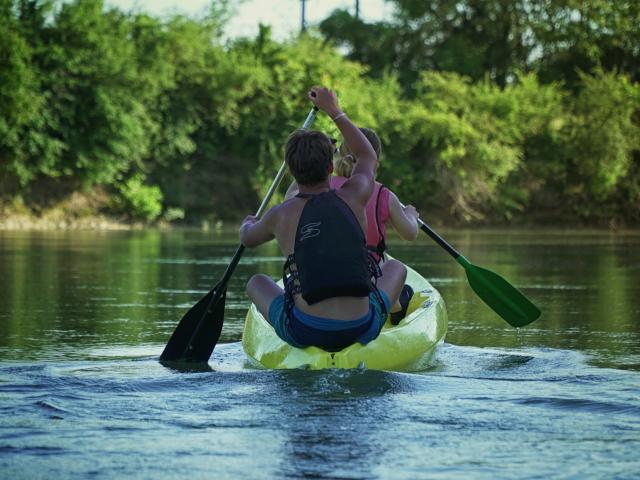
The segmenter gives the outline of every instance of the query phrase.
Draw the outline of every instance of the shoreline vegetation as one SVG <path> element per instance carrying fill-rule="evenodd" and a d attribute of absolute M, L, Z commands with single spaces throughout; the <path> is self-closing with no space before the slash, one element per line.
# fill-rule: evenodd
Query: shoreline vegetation
<path fill-rule="evenodd" d="M 0 230 L 73 230 L 78 229 L 101 230 L 123 230 L 143 228 L 146 224 L 100 213 L 99 205 L 94 198 L 78 193 L 73 193 L 66 199 L 56 204 L 34 211 L 20 202 L 16 202 L 12 205 L 0 206 Z"/>
<path fill-rule="evenodd" d="M 8 0 L 0 4 L 0 228 L 88 228 L 103 229 L 233 224 L 259 205 L 283 159 L 282 146 L 288 134 L 300 125 L 310 107 L 304 96 L 310 85 L 320 82 L 337 90 L 346 113 L 359 125 L 377 130 L 384 145 L 378 177 L 406 203 L 416 205 L 428 223 L 458 226 L 591 226 L 615 229 L 640 226 L 640 10 L 635 2 L 547 2 L 542 10 L 525 0 L 487 0 L 481 9 L 451 1 L 422 2 L 394 1 L 395 15 L 384 22 L 368 23 L 340 9 L 302 35 L 283 41 L 272 40 L 269 27 L 262 26 L 255 38 L 223 39 L 224 28 L 233 12 L 233 1 L 211 0 L 210 13 L 198 19 L 177 15 L 160 18 L 110 7 L 100 0 Z M 333 124 L 320 114 L 314 127 L 333 136 L 338 134 Z M 286 185 L 282 185 L 274 201 L 281 199 Z"/>
<path fill-rule="evenodd" d="M 221 219 L 213 215 L 189 221 L 161 217 L 152 221 L 144 221 L 125 215 L 117 215 L 108 212 L 108 206 L 113 203 L 103 192 L 90 194 L 73 192 L 69 197 L 51 205 L 34 210 L 19 202 L 12 205 L 0 205 L 0 231 L 55 230 L 90 230 L 103 231 L 157 229 L 165 230 L 174 229 L 197 229 L 207 231 L 239 227 L 241 217 Z M 502 228 L 506 227 L 525 228 L 550 228 L 606 229 L 614 232 L 638 229 L 639 224 L 620 224 L 610 220 L 606 223 L 602 222 L 580 222 L 573 218 L 542 218 L 529 216 L 520 220 L 471 223 L 453 219 L 444 212 L 436 212 L 422 211 L 421 218 L 428 224 L 439 228 L 444 226 L 458 228 Z"/>

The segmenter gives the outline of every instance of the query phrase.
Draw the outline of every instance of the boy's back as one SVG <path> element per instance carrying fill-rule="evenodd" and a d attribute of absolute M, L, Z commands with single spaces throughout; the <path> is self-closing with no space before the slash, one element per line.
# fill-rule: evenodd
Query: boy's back
<path fill-rule="evenodd" d="M 381 274 L 368 259 L 364 234 L 366 230 L 366 205 L 374 186 L 376 156 L 367 139 L 339 108 L 335 94 L 327 89 L 315 87 L 310 91 L 310 99 L 333 119 L 359 161 L 351 177 L 338 191 L 331 191 L 329 178 L 333 168 L 333 146 L 330 140 L 319 132 L 294 131 L 287 142 L 285 157 L 290 170 L 298 184 L 299 194 L 269 210 L 261 220 L 251 216 L 246 218 L 240 229 L 241 242 L 247 247 L 254 247 L 275 238 L 287 261 L 284 268 L 285 291 L 264 275 L 254 275 L 247 286 L 249 296 L 283 339 L 295 346 L 317 345 L 323 348 L 335 348 L 355 342 L 366 343 L 378 335 L 388 311 L 397 299 L 407 271 L 398 261 L 385 262 L 377 287 L 372 281 Z"/>

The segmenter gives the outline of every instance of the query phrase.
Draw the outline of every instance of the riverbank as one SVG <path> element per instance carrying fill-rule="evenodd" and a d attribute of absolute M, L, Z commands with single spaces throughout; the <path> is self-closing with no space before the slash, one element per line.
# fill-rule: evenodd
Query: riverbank
<path fill-rule="evenodd" d="M 135 219 L 125 213 L 115 213 L 113 207 L 114 201 L 112 197 L 100 190 L 94 190 L 87 193 L 74 192 L 61 200 L 44 204 L 32 203 L 27 204 L 20 199 L 15 199 L 10 202 L 0 202 L 0 230 L 95 230 L 99 231 L 118 230 L 138 230 L 146 228 L 154 228 L 167 229 L 177 227 L 199 228 L 205 230 L 222 228 L 224 221 L 214 218 L 202 218 L 197 221 L 185 222 L 170 213 L 151 222 L 147 222 Z"/>
<path fill-rule="evenodd" d="M 225 218 L 221 219 L 213 212 L 196 217 L 184 219 L 182 214 L 176 216 L 172 209 L 156 220 L 147 222 L 136 219 L 126 213 L 121 213 L 113 209 L 114 199 L 105 192 L 99 189 L 86 193 L 75 192 L 56 202 L 38 203 L 26 203 L 19 199 L 8 202 L 0 203 L 0 230 L 137 230 L 150 227 L 163 229 L 176 228 L 219 229 L 226 225 L 237 225 L 247 213 L 242 211 L 225 211 Z M 617 219 L 601 219 L 589 222 L 568 214 L 551 216 L 548 212 L 530 212 L 509 220 L 492 218 L 466 222 L 449 215 L 446 209 L 436 206 L 419 208 L 423 219 L 433 227 L 478 228 L 594 228 L 615 231 L 638 228 L 640 225 L 633 225 Z"/>
<path fill-rule="evenodd" d="M 7 230 L 31 230 L 81 229 L 100 230 L 122 230 L 142 227 L 145 225 L 138 222 L 133 222 L 123 216 L 118 217 L 101 212 L 109 202 L 108 196 L 93 191 L 91 194 L 73 193 L 62 200 L 48 205 L 26 204 L 19 198 L 0 204 L 0 229 Z"/>

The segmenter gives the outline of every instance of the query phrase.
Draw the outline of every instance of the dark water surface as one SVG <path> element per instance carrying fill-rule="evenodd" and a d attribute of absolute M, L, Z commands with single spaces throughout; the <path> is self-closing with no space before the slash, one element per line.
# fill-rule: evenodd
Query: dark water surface
<path fill-rule="evenodd" d="M 462 269 L 428 238 L 414 244 L 392 243 L 391 253 L 425 275 L 446 298 L 451 328 L 432 369 L 418 373 L 363 371 L 261 371 L 248 368 L 239 342 L 248 302 L 243 292 L 246 280 L 258 270 L 278 277 L 282 265 L 274 244 L 246 254 L 230 283 L 221 343 L 213 353 L 209 371 L 181 372 L 162 367 L 156 360 L 180 317 L 219 279 L 236 248 L 236 235 L 186 231 L 92 232 L 0 232 L 0 478 L 384 478 L 639 478 L 640 467 L 640 232 L 556 231 L 443 231 L 444 236 L 474 263 L 502 274 L 543 309 L 543 318 L 517 332 L 496 316 L 471 292 Z"/>

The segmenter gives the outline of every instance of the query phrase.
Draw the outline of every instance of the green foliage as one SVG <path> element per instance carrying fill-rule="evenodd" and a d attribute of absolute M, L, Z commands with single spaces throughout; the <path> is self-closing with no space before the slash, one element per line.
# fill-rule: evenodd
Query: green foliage
<path fill-rule="evenodd" d="M 566 158 L 567 174 L 562 188 L 567 202 L 578 216 L 585 219 L 607 219 L 615 223 L 627 220 L 637 221 L 640 198 L 638 167 L 640 148 L 640 124 L 638 115 L 640 111 L 640 84 L 631 82 L 627 76 L 599 71 L 594 75 L 580 74 L 580 91 L 568 110 L 568 121 L 562 133 L 562 150 Z"/>
<path fill-rule="evenodd" d="M 501 127 L 510 133 L 514 143 L 520 151 L 520 165 L 499 185 L 495 195 L 490 202 L 496 217 L 512 218 L 516 212 L 521 212 L 539 203 L 545 198 L 540 198 L 540 193 L 561 191 L 566 183 L 567 173 L 566 157 L 563 146 L 563 130 L 568 121 L 565 105 L 567 97 L 560 85 L 556 83 L 541 85 L 535 74 L 520 74 L 516 81 L 498 93 L 509 106 L 508 114 L 501 122 Z M 543 206 L 552 209 L 556 206 Z"/>
<path fill-rule="evenodd" d="M 413 93 L 419 82 L 422 70 L 452 71 L 470 78 L 474 81 L 481 80 L 487 75 L 501 86 L 505 85 L 510 75 L 524 67 L 533 47 L 528 37 L 527 18 L 528 2 L 523 0 L 509 1 L 440 0 L 427 2 L 419 0 L 393 0 L 396 10 L 394 18 L 376 23 L 365 23 L 354 18 L 344 11 L 337 11 L 320 24 L 320 29 L 327 38 L 334 40 L 350 50 L 350 58 L 371 66 L 374 78 L 384 71 L 391 71 L 397 74 L 406 93 Z"/>
<path fill-rule="evenodd" d="M 268 27 L 261 27 L 258 36 L 223 43 L 222 32 L 235 4 L 227 0 L 212 1 L 209 16 L 199 19 L 176 16 L 162 20 L 143 14 L 124 14 L 98 0 L 47 1 L 33 0 L 0 0 L 0 198 L 34 200 L 38 191 L 57 198 L 77 189 L 97 187 L 112 193 L 129 215 L 152 222 L 163 212 L 165 220 L 227 219 L 255 210 L 282 162 L 285 137 L 301 124 L 311 107 L 305 93 L 312 84 L 326 84 L 337 91 L 343 107 L 357 124 L 377 130 L 384 144 L 378 177 L 405 201 L 462 221 L 504 221 L 546 212 L 547 218 L 577 216 L 588 221 L 639 221 L 640 183 L 639 151 L 638 8 L 633 2 L 573 1 L 540 2 L 395 0 L 396 16 L 388 21 L 369 24 L 338 10 L 319 26 L 327 38 L 307 34 L 285 42 L 275 42 Z M 339 131 L 322 113 L 314 126 L 339 139 Z M 347 60 L 335 46 L 350 50 Z"/>
<path fill-rule="evenodd" d="M 88 184 L 111 182 L 134 164 L 139 164 L 150 148 L 147 130 L 149 119 L 144 105 L 141 101 L 133 43 L 129 41 L 132 26 L 124 15 L 114 10 L 104 12 L 101 0 L 88 0 L 72 3 L 64 3 L 56 16 L 56 26 L 49 34 L 48 54 L 43 70 L 48 88 L 54 94 L 49 98 L 53 120 L 49 126 L 52 136 L 63 139 L 65 150 L 58 160 L 57 170 L 60 175 L 81 177 Z"/>
<path fill-rule="evenodd" d="M 534 76 L 523 76 L 521 82 L 505 89 L 500 89 L 490 81 L 472 84 L 469 79 L 452 73 L 444 74 L 430 72 L 424 74 L 418 88 L 416 99 L 405 109 L 404 122 L 399 125 L 394 143 L 402 145 L 404 161 L 398 158 L 397 163 L 409 161 L 412 166 L 414 185 L 408 186 L 405 181 L 399 187 L 399 193 L 418 199 L 421 192 L 440 200 L 437 203 L 449 205 L 449 211 L 469 220 L 482 218 L 492 207 L 502 210 L 522 207 L 521 203 L 528 195 L 505 199 L 505 191 L 500 190 L 506 181 L 525 168 L 523 157 L 527 142 L 539 135 L 545 122 L 544 115 L 549 113 L 531 104 L 544 98 Z"/>
<path fill-rule="evenodd" d="M 596 73 L 600 67 L 606 71 L 627 73 L 635 81 L 640 80 L 640 3 L 634 0 L 623 0 L 612 2 L 605 0 L 558 0 L 549 2 L 530 2 L 529 24 L 542 53 L 534 62 L 543 80 L 560 79 L 573 88 L 579 87 L 582 83 L 579 72 Z"/>
<path fill-rule="evenodd" d="M 3 4 L 0 16 L 0 193 L 15 193 L 18 188 L 27 185 L 39 171 L 50 172 L 53 157 L 60 150 L 61 144 L 55 139 L 47 138 L 42 131 L 44 123 L 46 93 L 42 92 L 37 70 L 33 66 L 34 51 L 25 38 L 22 26 L 9 12 L 8 6 Z"/>
<path fill-rule="evenodd" d="M 390 0 L 395 6 L 394 18 L 372 23 L 362 22 L 343 10 L 337 10 L 319 25 L 324 36 L 349 50 L 349 58 L 371 66 L 371 76 L 378 77 L 387 70 L 397 74 L 405 92 L 412 94 L 423 70 L 452 71 L 481 82 L 487 75 L 503 88 L 517 72 L 536 70 L 544 82 L 559 81 L 573 88 L 580 84 L 577 69 L 591 73 L 602 67 L 606 70 L 626 73 L 635 81 L 640 80 L 640 2 L 633 0 L 553 0 L 532 2 L 527 0 Z"/>
<path fill-rule="evenodd" d="M 159 216 L 162 210 L 162 193 L 159 187 L 144 184 L 144 177 L 140 174 L 136 174 L 128 179 L 117 187 L 123 204 L 124 210 L 135 218 L 139 218 L 148 221 L 153 221 Z"/>
<path fill-rule="evenodd" d="M 633 160 L 633 152 L 640 150 L 640 126 L 635 117 L 640 111 L 640 85 L 631 83 L 627 77 L 598 71 L 595 76 L 580 75 L 583 86 L 573 106 L 573 122 L 567 134 L 570 145 L 570 155 L 580 182 L 589 194 L 594 195 L 600 202 L 617 189 L 620 182 L 627 174 Z"/>

